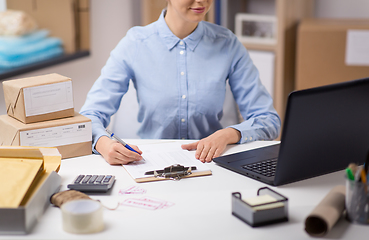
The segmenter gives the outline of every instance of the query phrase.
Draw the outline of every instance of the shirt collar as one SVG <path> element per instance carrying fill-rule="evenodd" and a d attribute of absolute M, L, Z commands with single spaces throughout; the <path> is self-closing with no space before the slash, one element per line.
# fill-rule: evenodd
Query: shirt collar
<path fill-rule="evenodd" d="M 167 9 L 164 9 L 161 14 L 157 22 L 158 29 L 159 35 L 163 40 L 169 50 L 173 49 L 178 43 L 181 39 L 174 35 L 169 28 L 165 21 L 164 17 L 166 10 Z M 204 34 L 204 29 L 203 22 L 199 22 L 199 23 L 196 29 L 189 35 L 185 38 L 183 40 L 189 48 L 193 52 L 197 46 L 202 38 Z"/>

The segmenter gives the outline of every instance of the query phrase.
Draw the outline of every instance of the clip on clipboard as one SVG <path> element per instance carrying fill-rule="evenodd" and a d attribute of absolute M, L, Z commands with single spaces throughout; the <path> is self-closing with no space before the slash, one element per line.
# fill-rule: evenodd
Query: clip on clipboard
<path fill-rule="evenodd" d="M 192 170 L 196 170 L 197 169 L 196 166 L 185 167 L 179 164 L 175 164 L 177 165 L 172 165 L 163 169 L 164 170 L 159 170 L 149 171 L 144 174 L 147 175 L 154 175 L 155 178 L 163 178 L 175 180 L 179 180 L 183 178 L 185 176 L 192 174 Z"/>

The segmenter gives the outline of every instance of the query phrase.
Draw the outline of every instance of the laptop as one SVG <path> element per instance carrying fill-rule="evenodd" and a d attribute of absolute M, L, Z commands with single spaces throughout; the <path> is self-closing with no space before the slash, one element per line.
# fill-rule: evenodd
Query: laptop
<path fill-rule="evenodd" d="M 359 164 L 364 164 L 369 148 L 369 78 L 366 78 L 293 92 L 288 97 L 287 106 L 280 144 L 274 145 L 214 158 L 213 161 L 219 165 L 228 169 L 271 185 L 278 186 L 318 176 L 344 169 L 352 162 Z"/>

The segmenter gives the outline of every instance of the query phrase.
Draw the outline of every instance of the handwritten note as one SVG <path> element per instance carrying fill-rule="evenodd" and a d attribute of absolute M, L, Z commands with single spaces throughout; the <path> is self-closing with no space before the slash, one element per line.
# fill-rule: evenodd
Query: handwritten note
<path fill-rule="evenodd" d="M 174 203 L 163 200 L 158 199 L 150 197 L 143 197 L 141 198 L 133 198 L 127 199 L 120 203 L 121 205 L 135 207 L 151 210 L 165 209 L 174 205 Z"/>
<path fill-rule="evenodd" d="M 122 188 L 119 192 L 119 195 L 132 194 L 142 194 L 146 193 L 146 189 L 140 188 L 142 187 L 134 186 L 130 186 L 130 187 L 123 189 Z"/>

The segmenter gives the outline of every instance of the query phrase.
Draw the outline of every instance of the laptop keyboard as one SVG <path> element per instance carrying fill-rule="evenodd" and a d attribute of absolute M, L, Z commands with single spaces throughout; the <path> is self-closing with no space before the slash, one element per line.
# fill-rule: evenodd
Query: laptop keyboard
<path fill-rule="evenodd" d="M 243 168 L 257 173 L 263 175 L 267 177 L 272 177 L 276 174 L 275 173 L 277 162 L 277 158 L 273 158 L 275 159 L 270 159 L 262 161 L 255 163 L 253 163 L 242 166 Z"/>

